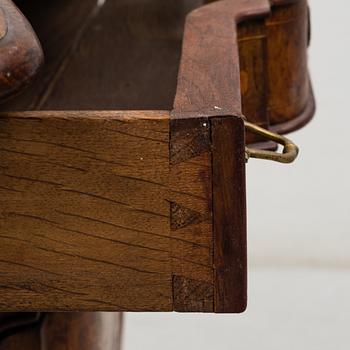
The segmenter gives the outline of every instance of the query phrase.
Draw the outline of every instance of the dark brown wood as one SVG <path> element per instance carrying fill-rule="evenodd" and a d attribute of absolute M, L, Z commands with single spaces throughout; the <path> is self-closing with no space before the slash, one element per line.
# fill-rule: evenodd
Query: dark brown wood
<path fill-rule="evenodd" d="M 168 114 L 164 112 L 90 112 L 83 115 L 65 112 L 34 112 L 25 114 L 3 115 L 0 119 L 1 131 L 0 160 L 1 194 L 0 201 L 1 241 L 0 268 L 1 272 L 0 309 L 4 311 L 35 310 L 47 311 L 60 310 L 69 311 L 100 310 L 121 311 L 172 310 L 172 300 L 169 219 L 171 193 L 167 185 L 169 168 L 169 131 Z M 200 248 L 191 261 L 201 260 Z M 195 192 L 196 188 L 189 188 L 187 193 Z M 192 248 L 192 241 L 184 246 Z"/>
<path fill-rule="evenodd" d="M 31 21 L 43 45 L 46 56 L 46 64 L 42 73 L 32 86 L 31 91 L 3 106 L 3 110 L 31 110 L 35 109 L 58 110 L 70 110 L 163 109 L 171 109 L 174 100 L 185 16 L 191 10 L 202 4 L 202 0 L 138 0 L 106 1 L 103 7 L 97 6 L 97 0 L 71 0 L 53 1 L 37 0 L 34 5 L 31 1 L 19 1 L 20 6 Z M 67 18 L 72 19 L 67 26 Z"/>
<path fill-rule="evenodd" d="M 213 285 L 211 207 L 211 158 L 209 150 L 186 162 L 179 162 L 169 167 L 169 112 L 87 112 L 83 114 L 70 112 L 39 112 L 3 114 L 0 119 L 0 177 L 1 269 L 0 309 L 4 311 L 48 310 L 81 311 L 85 310 L 136 311 L 170 311 L 173 307 L 173 275 L 179 276 Z M 171 214 L 177 216 L 177 222 L 170 223 Z"/>
<path fill-rule="evenodd" d="M 266 20 L 266 26 L 268 39 L 267 43 L 268 57 L 268 114 L 271 125 L 276 125 L 275 130 L 278 124 L 285 123 L 294 119 L 303 114 L 305 119 L 299 122 L 300 127 L 312 118 L 313 113 L 306 115 L 304 112 L 313 101 L 313 98 L 307 69 L 308 21 L 307 0 L 300 0 L 291 2 L 275 1 L 271 15 Z"/>
<path fill-rule="evenodd" d="M 72 73 L 63 75 L 55 83 L 55 88 L 51 90 L 53 92 L 61 83 L 61 78 L 73 78 L 79 80 L 80 84 L 76 90 L 62 89 L 59 98 L 55 98 L 56 94 L 50 92 L 50 96 L 45 97 L 45 103 L 38 103 L 35 108 L 41 108 L 48 107 L 52 108 L 59 107 L 67 108 L 72 101 L 74 109 L 78 106 L 88 108 L 95 106 L 102 108 L 113 109 L 117 105 L 130 108 L 140 106 L 147 106 L 154 105 L 157 107 L 167 106 L 172 101 L 174 92 L 172 92 L 176 85 L 176 78 L 177 68 L 176 64 L 172 64 L 173 70 L 168 69 L 169 60 L 164 57 L 171 58 L 172 62 L 177 62 L 180 53 L 181 35 L 182 31 L 181 24 L 184 20 L 184 14 L 194 6 L 196 2 L 189 6 L 179 6 L 179 2 L 169 2 L 165 7 L 164 2 L 154 2 L 150 3 L 141 1 L 138 6 L 149 6 L 147 12 L 136 12 L 131 18 L 125 14 L 130 12 L 132 7 L 129 2 L 125 4 L 110 2 L 106 9 L 100 10 L 97 15 L 90 19 L 92 23 L 87 24 L 87 28 L 94 28 L 98 25 L 107 30 L 113 27 L 116 19 L 114 15 L 111 18 L 111 14 L 116 13 L 120 15 L 120 25 L 125 24 L 125 28 L 133 28 L 132 32 L 125 31 L 121 31 L 120 40 L 120 46 L 124 48 L 128 45 L 128 40 L 135 44 L 130 46 L 130 50 L 125 50 L 125 63 L 134 56 L 142 61 L 148 55 L 147 59 L 151 62 L 153 68 L 158 66 L 164 72 L 168 71 L 169 75 L 165 82 L 170 85 L 164 86 L 164 75 L 161 70 L 158 74 L 154 74 L 154 70 L 144 70 L 144 66 L 135 62 L 135 67 L 137 67 L 146 74 L 152 74 L 156 80 L 151 84 L 153 89 L 149 88 L 149 79 L 143 74 L 143 81 L 147 83 L 143 88 L 141 84 L 136 92 L 135 86 L 129 87 L 127 85 L 123 92 L 123 84 L 120 84 L 120 77 L 122 81 L 133 78 L 127 75 L 128 70 L 122 65 L 118 66 L 115 71 L 110 72 L 106 82 L 106 74 L 100 85 L 107 88 L 106 94 L 101 94 L 101 100 L 92 97 L 95 93 L 95 85 L 98 80 L 97 76 L 106 67 L 110 67 L 109 62 L 103 65 L 98 61 L 105 57 L 109 59 L 114 56 L 109 55 L 105 56 L 105 51 L 100 49 L 104 47 L 111 47 L 108 41 L 112 36 L 105 34 L 106 41 L 96 40 L 96 37 L 92 42 L 101 42 L 101 47 L 97 46 L 96 54 L 88 57 L 96 57 L 96 61 L 92 60 L 89 69 L 83 71 L 79 70 L 82 58 L 79 53 L 89 48 L 91 36 L 81 36 L 79 43 L 76 47 L 80 48 L 77 53 L 69 52 L 69 64 L 63 68 L 66 69 L 72 64 L 75 68 Z M 177 164 L 175 155 L 172 159 L 173 165 L 171 169 L 172 174 L 169 181 L 169 186 L 170 194 L 166 196 L 166 201 L 159 201 L 159 198 L 166 194 L 160 186 L 160 192 L 151 190 L 152 187 L 157 188 L 150 184 L 142 186 L 152 191 L 147 196 L 144 191 L 140 192 L 135 204 L 138 208 L 140 201 L 144 201 L 145 205 L 143 210 L 147 210 L 150 205 L 156 204 L 156 211 L 160 210 L 159 222 L 156 226 L 162 236 L 157 238 L 151 245 L 160 243 L 160 246 L 156 249 L 165 249 L 164 256 L 158 258 L 158 263 L 162 271 L 173 271 L 174 276 L 182 276 L 187 279 L 191 280 L 198 281 L 204 285 L 209 285 L 213 289 L 212 251 L 211 247 L 212 233 L 210 218 L 208 209 L 210 198 L 206 191 L 211 187 L 210 170 L 209 166 L 210 162 L 209 146 L 197 162 L 185 164 L 180 162 Z M 146 174 L 147 180 L 156 181 L 156 179 L 151 180 L 152 174 L 158 173 L 158 178 L 166 184 L 169 158 L 168 153 L 167 138 L 169 134 L 168 127 L 165 123 L 164 128 L 156 125 L 149 118 L 145 124 L 145 129 L 134 130 L 131 134 L 136 131 L 136 134 L 142 136 L 144 141 L 139 144 L 140 150 L 149 148 L 147 142 L 160 143 L 160 147 L 153 151 L 157 159 L 152 161 L 153 157 L 139 155 L 137 158 L 140 164 L 144 164 L 143 178 Z M 134 292 L 125 292 L 130 295 L 130 301 L 137 298 L 141 306 L 143 304 L 146 309 L 157 310 L 170 310 L 172 307 L 172 295 L 170 294 L 172 290 L 172 275 L 168 276 L 166 272 L 161 278 L 163 282 L 158 282 L 161 291 L 156 288 L 151 288 L 147 290 L 146 284 L 137 278 L 133 278 L 139 287 L 140 297 L 136 298 L 132 296 Z M 166 236 L 170 226 L 166 227 L 167 219 L 167 215 L 169 215 L 169 209 L 172 214 L 178 214 L 178 223 L 172 222 L 172 241 L 168 240 Z M 176 27 L 167 25 L 168 22 L 163 20 L 161 16 L 169 17 L 171 13 L 175 13 L 177 17 L 171 21 L 179 22 Z M 56 143 L 67 143 L 63 139 L 58 142 L 57 137 L 60 137 L 57 128 L 53 128 L 50 138 L 56 139 Z M 132 158 L 133 152 L 121 149 L 118 145 L 119 153 L 118 158 L 126 156 Z M 95 308 L 122 310 L 122 306 L 115 305 L 105 306 L 92 306 Z M 151 299 L 149 295 L 153 293 L 163 296 L 165 303 L 156 299 L 150 304 Z M 213 301 L 210 309 L 207 302 L 205 309 L 197 309 L 192 311 L 213 311 Z M 148 258 L 144 256 L 142 260 L 147 259 L 150 264 L 153 259 L 153 264 L 157 263 L 154 256 Z M 93 308 L 80 300 L 81 305 L 75 307 L 82 308 Z M 147 231 L 151 227 L 145 222 L 146 226 L 141 225 L 140 230 Z M 61 116 L 65 118 L 71 114 L 64 114 L 52 115 L 53 119 Z M 164 47 L 164 52 L 167 55 L 159 55 L 158 47 Z M 89 89 L 85 79 L 87 79 L 93 83 L 93 88 Z M 178 137 L 183 137 L 189 131 L 184 127 L 182 136 L 179 133 Z M 42 39 L 45 47 L 50 48 L 44 43 L 49 43 L 50 36 L 46 39 Z M 151 131 L 148 135 L 144 133 L 148 127 L 156 129 Z M 137 170 L 133 167 L 130 174 L 135 177 Z M 106 138 L 106 149 L 113 147 Z M 167 262 L 168 256 L 167 248 L 171 259 L 171 267 Z M 54 308 L 57 308 L 57 301 L 51 299 L 50 303 L 54 303 Z M 180 222 L 180 217 L 183 219 L 187 214 L 187 222 Z M 80 2 L 73 3 L 71 7 L 80 6 Z M 130 133 L 130 131 L 123 127 L 122 133 Z M 184 152 L 182 151 L 177 155 L 184 159 Z M 40 265 L 41 258 L 39 254 L 36 264 Z M 85 72 L 90 70 L 91 75 L 87 78 Z M 80 92 L 82 86 L 84 90 L 80 96 L 75 92 Z M 198 217 L 198 222 L 194 223 L 192 217 Z M 130 191 L 130 184 L 125 186 L 126 191 Z M 138 310 L 133 307 L 124 305 L 128 309 Z M 36 90 L 33 86 L 32 92 L 41 91 L 42 88 Z M 160 38 L 158 34 L 160 32 L 165 33 Z M 51 173 L 50 178 L 53 174 L 52 167 L 49 168 Z M 43 30 L 39 32 L 41 37 L 43 37 Z M 119 56 L 117 46 L 115 55 Z M 101 174 L 107 171 L 101 168 Z M 78 176 L 77 171 L 71 176 Z M 141 183 L 135 187 L 140 189 Z M 149 50 L 148 46 L 153 47 L 153 50 Z M 121 239 L 124 233 L 119 233 Z M 108 93 L 112 98 L 107 99 Z M 87 118 L 86 113 L 81 116 Z M 126 138 L 132 136 L 124 134 Z M 106 302 L 106 295 L 102 301 Z M 43 23 L 41 28 L 46 28 Z M 95 50 L 94 45 L 90 49 Z M 207 131 L 207 137 L 209 137 L 209 131 Z M 151 202 L 148 198 L 154 198 Z M 154 61 L 155 58 L 161 61 Z M 120 88 L 115 84 L 119 83 Z M 57 174 L 61 179 L 62 175 Z M 86 28 L 85 32 L 90 32 Z M 168 97 L 164 99 L 166 93 Z M 74 131 L 69 132 L 74 135 Z M 101 232 L 106 229 L 101 228 Z M 139 240 L 135 237 L 131 239 Z M 125 23 L 126 19 L 130 22 Z M 39 100 L 43 101 L 42 96 Z M 91 136 L 89 143 L 92 142 Z M 73 221 L 78 219 L 71 218 Z M 73 97 L 75 100 L 69 100 Z M 9 108 L 8 105 L 3 108 Z M 141 232 L 137 234 L 142 236 Z M 120 291 L 122 288 L 116 288 Z M 138 27 L 134 25 L 138 23 Z M 120 74 L 124 74 L 123 78 Z M 103 90 L 99 89 L 99 93 Z M 23 101 L 23 97 L 19 98 Z M 31 137 L 34 135 L 26 135 Z M 77 59 L 75 55 L 79 56 Z M 49 112 L 46 117 L 50 115 Z M 141 297 L 142 294 L 145 298 Z"/>
<path fill-rule="evenodd" d="M 269 128 L 269 123 L 267 107 L 268 103 L 268 97 L 267 90 L 268 86 L 267 63 L 267 37 L 265 23 L 265 17 L 261 18 L 248 20 L 239 23 L 238 29 L 239 63 L 240 67 L 242 106 L 242 113 L 251 122 L 265 128 Z M 254 143 L 262 141 L 259 137 L 248 132 L 246 136 L 246 143 Z M 265 143 L 263 147 L 268 147 Z"/>
<path fill-rule="evenodd" d="M 15 329 L 20 328 L 27 326 L 33 325 L 39 321 L 40 315 L 39 313 L 32 313 L 25 312 L 21 313 L 0 313 L 0 338 L 2 338 L 4 334 L 11 332 Z"/>
<path fill-rule="evenodd" d="M 223 117 L 211 119 L 213 150 L 213 192 L 214 244 L 215 288 L 215 312 L 242 312 L 246 309 L 247 301 L 247 258 L 246 229 L 245 154 L 244 125 L 242 120 L 234 117 Z"/>
<path fill-rule="evenodd" d="M 29 84 L 29 83 L 37 73 L 43 61 L 43 56 L 41 48 L 36 36 L 30 25 L 11 0 L 0 0 L 0 100 L 6 99 L 19 91 Z"/>
<path fill-rule="evenodd" d="M 269 123 L 267 111 L 267 89 L 268 85 L 267 66 L 267 41 L 266 28 L 264 24 L 265 20 L 264 18 L 242 21 L 238 27 L 239 62 L 241 81 L 242 111 L 244 115 L 248 117 L 250 122 L 265 128 L 269 128 Z"/>
<path fill-rule="evenodd" d="M 91 313 L 52 313 L 45 316 L 41 331 L 41 346 L 40 350 L 76 350 L 80 349 L 89 350 L 120 350 L 122 338 L 121 336 L 122 330 L 122 314 L 118 313 L 110 313 L 95 312 Z"/>
<path fill-rule="evenodd" d="M 267 24 L 270 20 L 271 3 L 266 0 L 217 1 L 193 11 L 188 15 L 184 32 L 185 15 L 203 2 L 151 1 L 147 0 L 108 2 L 102 7 L 93 2 L 64 1 L 51 7 L 40 0 L 48 17 L 42 19 L 23 2 L 23 9 L 32 15 L 44 44 L 49 50 L 49 62 L 43 80 L 39 79 L 30 92 L 3 106 L 4 111 L 14 109 L 75 109 L 71 111 L 4 112 L 0 117 L 0 222 L 1 226 L 0 239 L 0 311 L 64 310 L 69 311 L 157 311 L 242 312 L 246 305 L 245 149 L 242 110 L 263 126 L 269 125 L 268 103 L 270 95 L 265 93 L 268 82 L 270 45 Z M 76 16 L 60 35 L 59 29 L 68 14 L 78 10 Z M 116 107 L 157 109 L 145 111 L 115 111 Z M 68 13 L 55 15 L 61 5 Z M 93 108 L 108 109 L 113 111 L 85 111 Z M 177 87 L 173 111 L 169 111 Z M 182 37 L 183 44 L 180 68 L 179 63 Z"/>
<path fill-rule="evenodd" d="M 193 11 L 187 18 L 184 35 L 183 48 L 176 95 L 170 123 L 170 149 L 176 152 L 170 152 L 170 163 L 186 162 L 211 149 L 210 177 L 213 187 L 207 190 L 210 195 L 210 205 L 208 213 L 212 219 L 213 243 L 213 273 L 214 277 L 213 302 L 214 312 L 243 312 L 246 306 L 246 244 L 245 181 L 244 170 L 245 166 L 244 129 L 241 117 L 240 69 L 237 36 L 237 29 L 232 23 L 237 23 L 251 14 L 266 15 L 269 11 L 269 3 L 264 0 L 259 1 L 224 1 L 216 2 Z M 200 299 L 205 300 L 201 305 L 208 305 L 208 289 L 203 286 L 199 288 L 196 280 L 191 282 L 176 275 L 174 279 L 174 301 L 179 310 L 187 310 L 193 308 L 193 299 L 198 300 L 198 289 L 205 296 Z M 197 220 L 198 216 L 193 215 L 190 220 Z M 188 123 L 189 117 L 194 122 Z M 176 137 L 183 134 L 186 137 Z"/>
<path fill-rule="evenodd" d="M 202 4 L 202 0 L 182 1 L 139 0 L 133 3 L 126 0 L 115 2 L 111 1 L 100 7 L 92 0 L 82 2 L 65 0 L 58 2 L 37 1 L 33 4 L 27 1 L 17 0 L 18 4 L 32 22 L 45 48 L 47 62 L 44 70 L 31 90 L 10 103 L 3 106 L 3 110 L 63 109 L 170 109 L 176 89 L 176 79 L 181 51 L 184 19 L 187 13 Z M 239 68 L 241 77 L 242 111 L 248 120 L 266 127 L 270 125 L 279 132 L 287 132 L 303 126 L 310 120 L 314 112 L 314 101 L 306 69 L 306 46 L 309 26 L 305 0 L 271 1 L 265 14 L 249 12 L 249 4 L 245 5 L 246 13 L 237 18 L 238 25 Z M 215 7 L 221 1 L 205 1 L 212 3 L 206 10 L 214 16 L 220 16 Z M 247 143 L 261 141 L 247 134 Z M 287 58 L 277 59 L 281 47 Z M 227 63 L 236 61 L 227 57 L 222 66 L 228 67 Z M 202 75 L 200 79 L 210 79 L 211 72 Z M 214 23 L 209 33 L 219 30 Z M 66 17 L 73 19 L 66 25 Z M 284 20 L 273 20 L 284 15 Z M 221 106 L 215 106 L 216 114 Z M 118 64 L 114 63 L 118 56 Z"/>
<path fill-rule="evenodd" d="M 19 313 L 7 315 L 8 314 L 0 314 L 0 322 L 7 325 L 7 330 L 0 330 L 0 350 L 62 350 L 60 349 L 73 350 L 81 349 L 88 350 L 120 350 L 122 339 L 122 313 L 109 313 L 95 312 L 93 313 L 52 313 L 42 314 L 39 320 L 31 314 L 23 314 Z"/>
<path fill-rule="evenodd" d="M 40 332 L 41 326 L 40 328 L 41 323 L 35 323 L 19 328 L 15 328 L 8 332 L 4 332 L 0 334 L 0 350 L 41 350 L 41 339 Z M 20 313 L 16 316 L 20 318 Z"/>

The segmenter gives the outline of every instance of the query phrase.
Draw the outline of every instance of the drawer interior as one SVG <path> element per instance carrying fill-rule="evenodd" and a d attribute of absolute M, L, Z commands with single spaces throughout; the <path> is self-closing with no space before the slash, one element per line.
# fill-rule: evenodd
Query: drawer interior
<path fill-rule="evenodd" d="M 31 1 L 17 0 L 17 5 L 30 21 L 42 44 L 45 55 L 45 66 L 36 80 L 26 92 L 2 106 L 2 111 L 21 110 L 76 110 L 171 109 L 174 100 L 185 18 L 188 12 L 203 4 L 203 0 L 83 0 L 39 0 Z"/>

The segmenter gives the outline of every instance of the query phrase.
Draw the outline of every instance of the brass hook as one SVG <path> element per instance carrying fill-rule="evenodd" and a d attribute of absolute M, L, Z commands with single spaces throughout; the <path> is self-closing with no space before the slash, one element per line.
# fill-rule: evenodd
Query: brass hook
<path fill-rule="evenodd" d="M 263 137 L 269 140 L 276 142 L 284 147 L 282 153 L 270 151 L 255 149 L 250 148 L 246 146 L 246 162 L 250 158 L 262 159 L 267 160 L 283 163 L 291 163 L 297 158 L 299 150 L 298 148 L 292 141 L 285 137 L 260 127 L 254 124 L 244 121 L 245 126 L 246 130 Z"/>

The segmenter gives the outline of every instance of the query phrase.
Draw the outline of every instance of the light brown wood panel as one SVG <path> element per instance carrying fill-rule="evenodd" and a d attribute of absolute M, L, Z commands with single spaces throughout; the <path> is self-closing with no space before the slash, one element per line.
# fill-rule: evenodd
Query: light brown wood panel
<path fill-rule="evenodd" d="M 309 25 L 308 20 L 307 0 L 288 1 L 275 0 L 271 2 L 275 5 L 271 14 L 266 20 L 266 27 L 268 38 L 268 114 L 271 125 L 277 124 L 290 121 L 302 115 L 304 110 L 312 103 L 312 95 L 307 68 L 307 56 L 308 34 Z M 312 110 L 306 118 L 299 120 L 299 127 L 303 126 L 313 115 Z"/>
<path fill-rule="evenodd" d="M 167 112 L 133 113 L 89 113 L 80 118 L 79 114 L 38 112 L 18 115 L 2 116 L 0 120 L 1 132 L 0 155 L 1 163 L 1 251 L 0 255 L 1 285 L 7 287 L 0 289 L 0 308 L 4 310 L 39 309 L 82 310 L 86 309 L 125 310 L 171 310 L 172 304 L 171 268 L 169 242 L 169 203 L 167 199 L 168 149 L 169 128 Z"/>
<path fill-rule="evenodd" d="M 213 118 L 211 122 L 212 126 L 213 168 L 213 210 L 214 224 L 213 231 L 214 235 L 215 295 L 215 312 L 243 312 L 247 305 L 247 253 L 246 230 L 246 210 L 245 159 L 244 124 L 241 119 L 232 117 Z"/>
<path fill-rule="evenodd" d="M 212 235 L 210 201 L 211 175 L 211 157 L 209 151 L 190 160 L 169 166 L 169 113 L 160 111 L 136 112 L 102 112 L 37 112 L 2 114 L 0 118 L 0 243 L 0 310 L 60 310 L 169 311 L 173 309 L 173 280 L 176 286 L 179 281 L 195 280 L 205 289 L 200 297 L 194 293 L 191 311 L 213 311 L 212 299 L 206 296 L 213 288 Z"/>
<path fill-rule="evenodd" d="M 6 99 L 16 94 L 28 85 L 36 75 L 43 62 L 43 53 L 39 42 L 29 23 L 11 0 L 0 0 L 0 98 L 1 102 Z"/>
<path fill-rule="evenodd" d="M 264 23 L 264 18 L 247 21 L 243 21 L 238 27 L 239 62 L 240 68 L 242 104 L 242 113 L 252 122 L 263 127 L 268 127 L 267 108 L 267 40 L 266 29 Z"/>

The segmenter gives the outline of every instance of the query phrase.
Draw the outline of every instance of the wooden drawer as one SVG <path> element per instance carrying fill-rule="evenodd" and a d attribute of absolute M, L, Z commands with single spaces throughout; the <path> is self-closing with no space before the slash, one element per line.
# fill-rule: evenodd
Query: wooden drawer
<path fill-rule="evenodd" d="M 197 312 L 240 312 L 245 311 L 247 282 L 245 181 L 246 144 L 242 105 L 256 117 L 261 110 L 261 120 L 251 120 L 266 126 L 270 125 L 268 97 L 260 87 L 255 91 L 251 79 L 267 84 L 267 35 L 251 39 L 252 30 L 265 30 L 271 21 L 271 4 L 267 1 L 219 1 L 189 12 L 204 3 L 200 1 L 163 2 L 139 0 L 135 4 L 129 1 L 108 2 L 101 9 L 76 1 L 63 1 L 60 5 L 66 12 L 65 16 L 55 10 L 56 4 L 46 4 L 47 19 L 23 4 L 23 8 L 43 43 L 47 63 L 37 81 L 23 94 L 3 105 L 0 120 L 0 311 L 100 311 L 174 311 Z M 298 106 L 285 117 L 290 120 L 308 105 L 304 121 L 313 114 L 313 100 L 306 70 L 297 82 L 306 87 L 304 108 Z M 240 66 L 239 55 L 251 57 L 252 51 L 264 57 L 259 78 L 248 58 Z M 77 9 L 77 3 L 80 10 L 59 34 L 57 30 L 69 12 Z M 305 15 L 306 2 L 297 0 L 299 15 Z M 246 25 L 240 24 L 238 38 L 235 23 L 241 23 L 244 18 Z M 93 17 L 86 23 L 86 17 L 92 7 Z M 288 103 L 299 96 L 289 94 Z M 306 48 L 298 47 L 302 58 Z M 281 121 L 272 112 L 274 123 Z M 274 92 L 266 86 L 273 101 Z M 255 41 L 249 49 L 246 42 Z"/>
<path fill-rule="evenodd" d="M 217 307 L 223 308 L 222 300 L 232 312 L 244 309 L 245 291 L 245 254 L 244 131 L 242 121 L 236 117 L 185 120 L 176 133 L 170 127 L 170 113 L 165 111 L 131 112 L 70 112 L 35 112 L 9 115 L 1 119 L 1 150 L 1 271 L 1 308 L 15 310 L 52 310 L 90 310 L 213 311 L 214 296 L 217 292 Z M 214 289 L 214 274 L 217 281 L 232 283 L 228 301 L 222 299 L 224 290 Z M 230 152 L 224 152 L 226 146 L 231 148 Z M 235 277 L 239 284 L 233 284 Z"/>

